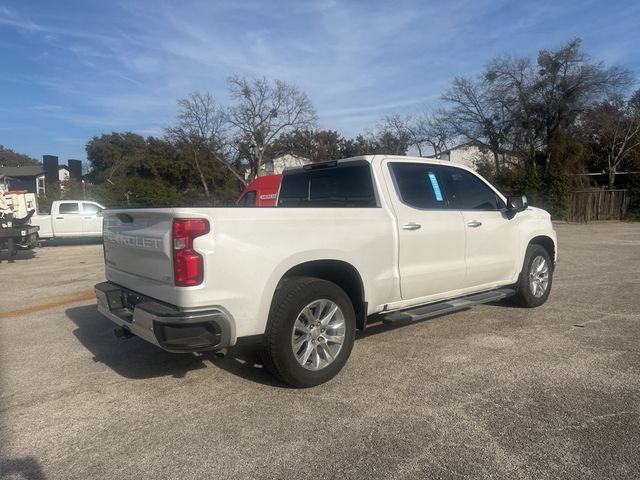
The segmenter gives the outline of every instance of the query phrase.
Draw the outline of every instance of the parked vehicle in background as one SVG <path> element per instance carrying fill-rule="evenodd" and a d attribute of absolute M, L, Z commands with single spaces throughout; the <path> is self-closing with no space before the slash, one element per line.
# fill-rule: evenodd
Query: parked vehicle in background
<path fill-rule="evenodd" d="M 4 192 L 0 191 L 0 260 L 3 250 L 8 251 L 10 257 L 17 255 L 18 248 L 31 249 L 37 244 L 37 235 L 38 227 L 27 224 L 35 212 L 34 208 L 23 217 L 15 217 L 13 207 L 7 201 Z"/>
<path fill-rule="evenodd" d="M 273 174 L 259 177 L 247 186 L 238 199 L 236 205 L 243 207 L 268 207 L 275 206 L 278 192 L 282 178 L 282 174 Z"/>
<path fill-rule="evenodd" d="M 260 341 L 265 366 L 282 380 L 297 387 L 315 386 L 335 376 L 345 364 L 353 346 L 356 328 L 364 330 L 368 322 L 379 321 L 396 326 L 511 296 L 524 308 L 543 305 L 549 295 L 557 252 L 556 236 L 548 212 L 528 205 L 524 196 L 505 197 L 475 172 L 446 162 L 422 158 L 376 155 L 308 165 L 284 171 L 277 198 L 277 208 L 259 209 L 227 208 L 173 208 L 109 210 L 105 214 L 105 257 L 107 282 L 95 285 L 99 311 L 115 323 L 120 336 L 136 335 L 171 352 L 216 350 L 251 341 Z"/>
<path fill-rule="evenodd" d="M 97 203 L 91 201 L 77 200 L 65 200 L 61 201 L 54 201 L 51 206 L 51 215 L 34 215 L 31 219 L 31 224 L 39 226 L 38 236 L 42 239 L 63 238 L 76 238 L 91 237 L 95 238 L 102 237 L 102 225 L 103 221 L 102 214 L 104 207 Z"/>
<path fill-rule="evenodd" d="M 18 191 L 8 191 L 4 193 L 5 200 L 11 210 L 12 210 L 14 217 L 25 217 L 33 210 L 37 211 L 37 202 L 36 195 L 25 190 L 20 190 Z"/>

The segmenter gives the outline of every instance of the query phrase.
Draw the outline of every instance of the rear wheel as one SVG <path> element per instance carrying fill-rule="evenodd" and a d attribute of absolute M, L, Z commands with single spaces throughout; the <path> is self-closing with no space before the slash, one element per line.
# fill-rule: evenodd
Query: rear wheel
<path fill-rule="evenodd" d="M 528 246 L 525 256 L 525 260 L 518 284 L 518 290 L 514 301 L 521 306 L 530 308 L 539 306 L 546 302 L 551 290 L 553 273 L 553 265 L 552 260 L 546 249 L 539 245 L 533 244 Z"/>
<path fill-rule="evenodd" d="M 306 277 L 288 279 L 275 295 L 263 344 L 262 353 L 264 362 L 268 369 L 286 383 L 296 387 L 309 387 L 321 384 L 331 379 L 343 368 L 351 352 L 355 336 L 355 314 L 350 299 L 342 289 L 333 283 L 321 279 Z"/>

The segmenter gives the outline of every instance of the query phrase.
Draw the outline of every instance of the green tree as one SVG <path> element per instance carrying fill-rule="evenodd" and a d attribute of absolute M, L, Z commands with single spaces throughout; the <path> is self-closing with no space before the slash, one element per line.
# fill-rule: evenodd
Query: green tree
<path fill-rule="evenodd" d="M 26 155 L 15 151 L 0 144 L 0 166 L 5 166 L 10 167 L 30 165 L 39 165 L 38 161 Z"/>
<path fill-rule="evenodd" d="M 88 195 L 107 204 L 133 204 L 160 205 L 174 202 L 178 196 L 176 185 L 184 182 L 185 175 L 179 169 L 181 162 L 177 161 L 178 154 L 170 143 L 152 137 L 146 138 L 130 132 L 120 133 L 115 132 L 94 137 L 86 146 L 87 158 L 90 164 L 90 171 L 86 177 Z"/>
<path fill-rule="evenodd" d="M 276 158 L 287 154 L 291 154 L 306 158 L 313 162 L 318 162 L 330 160 L 335 160 L 341 158 L 341 147 L 342 138 L 337 131 L 329 130 L 314 130 L 307 129 L 303 130 L 297 130 L 281 134 L 273 143 L 269 153 L 271 158 Z"/>
<path fill-rule="evenodd" d="M 104 134 L 99 137 L 95 136 L 88 142 L 86 148 L 87 158 L 90 164 L 90 170 L 88 177 L 94 182 L 114 185 L 118 182 L 122 183 L 122 179 L 132 175 L 149 176 L 152 172 L 149 165 L 144 163 L 144 155 L 146 148 L 146 143 L 143 137 L 131 132 L 118 133 L 114 131 L 110 134 Z"/>

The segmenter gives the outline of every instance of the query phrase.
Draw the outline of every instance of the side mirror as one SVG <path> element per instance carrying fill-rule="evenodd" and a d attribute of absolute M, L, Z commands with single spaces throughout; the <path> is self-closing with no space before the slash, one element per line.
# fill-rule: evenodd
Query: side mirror
<path fill-rule="evenodd" d="M 104 216 L 103 210 L 99 210 L 96 212 L 96 216 L 100 218 Z"/>
<path fill-rule="evenodd" d="M 527 199 L 525 195 L 509 195 L 507 198 L 507 210 L 515 214 L 515 213 L 523 211 L 528 208 L 528 203 Z"/>

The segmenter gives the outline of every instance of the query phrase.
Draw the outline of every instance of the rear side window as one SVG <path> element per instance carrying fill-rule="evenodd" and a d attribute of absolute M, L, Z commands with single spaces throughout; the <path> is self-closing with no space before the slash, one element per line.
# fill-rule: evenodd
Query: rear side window
<path fill-rule="evenodd" d="M 59 213 L 62 214 L 75 214 L 79 213 L 79 209 L 77 201 L 72 203 L 66 202 L 68 203 L 61 203 L 59 207 Z"/>
<path fill-rule="evenodd" d="M 503 208 L 503 202 L 492 189 L 479 178 L 471 173 L 461 169 L 453 167 L 443 166 L 441 168 L 444 185 L 452 208 L 463 210 L 495 210 Z"/>
<path fill-rule="evenodd" d="M 250 190 L 252 191 L 249 191 L 242 197 L 238 203 L 238 206 L 245 207 L 254 207 L 256 204 L 256 191 L 254 190 Z"/>
<path fill-rule="evenodd" d="M 441 208 L 445 207 L 445 201 L 437 169 L 434 165 L 415 163 L 392 163 L 389 165 L 394 179 L 397 192 L 402 202 L 414 208 L 425 209 Z"/>
<path fill-rule="evenodd" d="M 283 175 L 278 202 L 279 207 L 314 207 L 357 208 L 376 207 L 377 205 L 370 169 L 368 162 L 358 163 L 339 164 L 335 167 L 297 171 L 298 172 Z"/>

